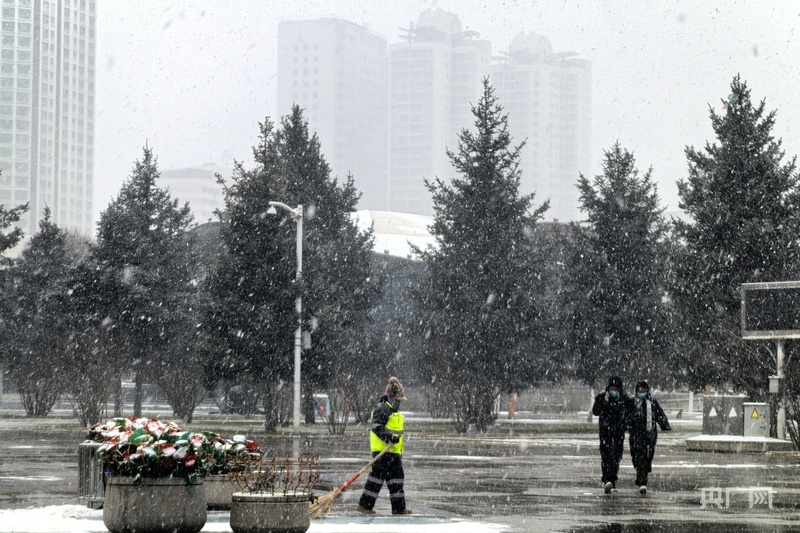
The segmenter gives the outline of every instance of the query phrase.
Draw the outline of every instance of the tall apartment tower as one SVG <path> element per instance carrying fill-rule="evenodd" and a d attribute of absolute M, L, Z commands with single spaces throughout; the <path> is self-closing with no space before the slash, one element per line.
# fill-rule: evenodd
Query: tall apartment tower
<path fill-rule="evenodd" d="M 456 15 L 437 8 L 422 12 L 415 27 L 412 23 L 406 31 L 405 42 L 389 46 L 389 210 L 414 214 L 431 215 L 433 211 L 431 196 L 424 184 L 423 177 L 431 181 L 438 178 L 448 183 L 455 172 L 446 154 L 447 149 L 456 151 L 458 134 L 463 128 L 473 128 L 474 118 L 471 113 L 471 104 L 475 104 L 481 93 L 483 77 L 489 74 L 491 67 L 491 42 L 477 38 L 477 32 L 463 30 L 460 20 Z"/>
<path fill-rule="evenodd" d="M 288 115 L 292 105 L 297 103 L 303 110 L 311 131 L 317 133 L 321 144 L 321 149 L 335 176 L 341 181 L 351 173 L 356 187 L 362 194 L 358 209 L 386 210 L 387 206 L 386 162 L 387 158 L 387 47 L 386 40 L 362 26 L 336 18 L 281 22 L 279 26 L 278 45 L 278 116 Z"/>
<path fill-rule="evenodd" d="M 31 208 L 20 224 L 28 236 L 36 232 L 45 206 L 51 209 L 53 221 L 61 227 L 88 235 L 93 234 L 93 165 L 95 85 L 96 0 L 1 0 L 2 13 L 0 65 L 0 204 L 12 207 L 28 202 Z"/>
<path fill-rule="evenodd" d="M 493 66 L 491 79 L 499 101 L 509 115 L 509 129 L 516 145 L 525 139 L 526 144 L 521 153 L 522 194 L 536 192 L 535 204 L 539 205 L 546 199 L 550 199 L 550 209 L 545 215 L 546 219 L 565 221 L 579 219 L 577 180 L 580 172 L 589 177 L 591 170 L 591 65 L 589 61 L 576 58 L 577 54 L 570 52 L 554 53 L 551 44 L 545 37 L 532 33 L 520 33 L 513 39 L 507 54 Z"/>
<path fill-rule="evenodd" d="M 216 180 L 216 173 L 224 177 L 230 176 L 231 170 L 210 163 L 200 166 L 186 168 L 161 170 L 158 182 L 158 186 L 169 190 L 171 198 L 179 200 L 179 206 L 188 201 L 194 218 L 194 223 L 203 224 L 217 220 L 215 210 L 224 208 L 224 202 L 222 186 Z"/>

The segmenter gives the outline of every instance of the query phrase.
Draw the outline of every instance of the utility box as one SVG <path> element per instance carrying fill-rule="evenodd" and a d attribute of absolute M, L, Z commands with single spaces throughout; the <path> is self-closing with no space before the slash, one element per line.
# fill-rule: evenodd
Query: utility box
<path fill-rule="evenodd" d="M 743 404 L 744 437 L 770 437 L 770 411 L 768 403 L 752 403 L 747 402 Z"/>
<path fill-rule="evenodd" d="M 743 435 L 743 429 L 742 425 L 743 415 L 743 403 L 747 396 L 741 395 L 720 395 L 716 396 L 704 396 L 703 401 L 703 435 L 735 435 L 739 436 Z"/>

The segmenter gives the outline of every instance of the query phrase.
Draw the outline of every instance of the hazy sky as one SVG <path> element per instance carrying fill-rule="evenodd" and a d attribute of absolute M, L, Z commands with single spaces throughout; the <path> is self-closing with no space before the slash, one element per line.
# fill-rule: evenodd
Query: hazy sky
<path fill-rule="evenodd" d="M 251 159 L 251 147 L 256 141 L 258 121 L 288 113 L 277 109 L 277 28 L 280 21 L 335 16 L 370 27 L 390 43 L 399 42 L 400 28 L 416 20 L 424 9 L 438 7 L 458 14 L 465 29 L 475 30 L 492 42 L 493 54 L 507 49 L 513 36 L 524 29 L 545 35 L 556 52 L 573 51 L 593 63 L 593 173 L 599 173 L 603 151 L 617 141 L 635 154 L 641 172 L 652 166 L 663 204 L 671 210 L 678 207 L 676 180 L 686 175 L 685 145 L 700 147 L 714 138 L 708 117 L 709 104 L 718 110 L 736 73 L 748 83 L 754 100 L 766 100 L 767 109 L 778 111 L 775 135 L 782 138 L 787 156 L 800 155 L 800 0 L 662 0 L 510 0 L 494 2 L 466 0 L 371 0 L 362 2 L 338 0 L 207 0 L 191 1 L 139 0 L 133 2 L 98 0 L 95 193 L 95 214 L 106 208 L 148 143 L 157 155 L 161 169 Z"/>

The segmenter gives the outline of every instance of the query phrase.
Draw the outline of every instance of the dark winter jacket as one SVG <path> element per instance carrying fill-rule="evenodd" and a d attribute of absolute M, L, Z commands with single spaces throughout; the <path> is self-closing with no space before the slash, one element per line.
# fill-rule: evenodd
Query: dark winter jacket
<path fill-rule="evenodd" d="M 605 396 L 608 391 L 608 387 L 605 391 L 597 395 L 593 404 L 592 413 L 599 418 L 599 432 L 601 437 L 605 435 L 616 436 L 623 436 L 626 428 L 626 420 L 628 413 L 630 400 L 622 389 L 621 384 L 614 383 L 614 379 L 609 381 L 609 386 L 614 385 L 618 387 L 620 395 L 616 398 L 610 398 L 606 401 Z"/>
<path fill-rule="evenodd" d="M 647 434 L 653 432 L 657 432 L 657 426 L 664 430 L 671 430 L 668 420 L 665 413 L 656 399 L 650 396 L 648 382 L 638 382 L 636 391 L 640 387 L 647 388 L 647 392 L 644 398 L 638 398 L 638 394 L 631 399 L 629 412 L 630 426 L 630 430 L 631 434 Z M 648 421 L 648 402 L 650 405 L 650 416 Z"/>
<path fill-rule="evenodd" d="M 630 451 L 634 468 L 637 470 L 637 474 L 652 472 L 652 464 L 657 443 L 658 433 L 657 428 L 659 427 L 663 430 L 671 430 L 670 426 L 666 416 L 656 399 L 647 392 L 643 398 L 634 397 L 630 401 L 629 417 L 630 421 Z M 649 392 L 649 387 L 646 382 L 637 383 L 637 389 L 643 385 Z M 646 483 L 646 477 L 642 480 Z"/>

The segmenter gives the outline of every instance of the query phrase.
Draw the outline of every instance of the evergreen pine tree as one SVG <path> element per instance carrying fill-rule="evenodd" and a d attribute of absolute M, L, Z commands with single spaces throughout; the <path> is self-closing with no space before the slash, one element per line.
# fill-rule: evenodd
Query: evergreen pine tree
<path fill-rule="evenodd" d="M 342 373 L 351 371 L 353 358 L 357 352 L 360 326 L 366 318 L 376 290 L 370 276 L 372 234 L 359 231 L 350 214 L 358 199 L 351 177 L 342 185 L 332 178 L 315 135 L 310 135 L 300 109 L 295 106 L 277 131 L 269 119 L 260 125 L 259 143 L 254 149 L 255 168 L 246 171 L 240 163 L 235 169 L 231 185 L 225 187 L 225 209 L 222 215 L 221 235 L 226 247 L 219 267 L 210 278 L 211 301 L 207 311 L 207 323 L 213 335 L 224 340 L 220 348 L 228 354 L 219 358 L 214 367 L 229 380 L 265 383 L 259 392 L 267 414 L 267 428 L 289 421 L 281 410 L 282 400 L 291 396 L 291 387 L 281 388 L 293 381 L 294 330 L 296 326 L 295 299 L 302 294 L 304 333 L 311 338 L 311 346 L 304 342 L 302 373 L 307 399 L 314 390 L 333 384 Z M 291 206 L 303 205 L 303 275 L 300 283 L 295 283 L 296 226 L 291 214 L 278 210 L 277 215 L 268 215 L 269 201 L 279 201 Z M 333 407 L 340 413 L 346 412 L 343 404 Z"/>
<path fill-rule="evenodd" d="M 64 389 L 71 402 L 74 413 L 82 426 L 88 427 L 106 419 L 106 405 L 110 394 L 121 394 L 119 379 L 122 372 L 128 369 L 125 354 L 121 354 L 114 342 L 115 324 L 110 318 L 108 296 L 116 292 L 114 279 L 109 272 L 104 271 L 91 254 L 91 247 L 88 242 L 80 242 L 76 249 L 81 252 L 80 259 L 73 264 L 66 274 L 65 293 L 62 300 L 65 324 L 65 336 L 60 340 L 64 345 L 67 363 L 62 369 Z"/>
<path fill-rule="evenodd" d="M 435 213 L 431 231 L 437 242 L 420 253 L 427 270 L 414 296 L 426 339 L 419 363 L 430 384 L 444 395 L 460 430 L 464 432 L 471 423 L 483 431 L 495 419 L 494 402 L 500 392 L 510 392 L 526 379 L 531 360 L 539 354 L 527 352 L 538 332 L 543 284 L 530 242 L 530 231 L 549 206 L 549 201 L 530 212 L 533 195 L 520 196 L 519 146 L 512 148 L 507 121 L 487 78 L 480 101 L 473 108 L 475 131 L 464 130 L 460 133 L 458 150 L 447 154 L 458 174 L 449 185 L 438 178 L 426 184 L 432 195 Z"/>
<path fill-rule="evenodd" d="M 23 236 L 23 231 L 19 227 L 9 230 L 12 225 L 19 221 L 21 217 L 29 208 L 29 204 L 24 204 L 7 210 L 5 206 L 0 205 L 0 372 L 3 368 L 5 359 L 9 356 L 9 342 L 14 339 L 14 333 L 11 323 L 14 311 L 13 304 L 8 297 L 12 290 L 9 283 L 7 267 L 12 261 L 4 255 L 6 251 L 16 246 Z M 2 169 L 0 169 L 0 178 L 2 175 Z"/>
<path fill-rule="evenodd" d="M 673 372 L 669 362 L 670 317 L 666 299 L 669 265 L 668 230 L 652 176 L 652 169 L 640 176 L 633 155 L 616 143 L 605 155 L 602 174 L 590 179 L 581 174 L 578 181 L 581 206 L 587 217 L 585 224 L 571 224 L 572 237 L 561 298 L 567 333 L 567 352 L 571 357 L 570 365 L 577 377 L 592 385 L 603 384 L 609 375 L 621 375 L 631 382 L 646 378 L 655 382 L 667 383 Z"/>
<path fill-rule="evenodd" d="M 122 360 L 130 361 L 136 385 L 134 404 L 134 416 L 141 416 L 142 385 L 148 371 L 157 372 L 160 364 L 166 364 L 164 348 L 165 342 L 172 333 L 169 328 L 177 292 L 185 289 L 191 281 L 191 263 L 188 257 L 189 243 L 188 229 L 193 219 L 188 204 L 180 207 L 177 199 L 172 199 L 167 190 L 159 188 L 156 182 L 159 176 L 156 159 L 151 149 L 144 147 L 142 160 L 135 162 L 131 175 L 123 184 L 119 194 L 101 214 L 94 254 L 102 270 L 99 274 L 111 277 L 113 290 L 104 295 L 110 319 L 113 323 L 115 341 Z"/>
<path fill-rule="evenodd" d="M 316 134 L 311 134 L 301 109 L 295 104 L 290 114 L 281 120 L 281 128 L 275 132 L 274 140 L 278 157 L 286 177 L 285 195 L 292 204 L 303 204 L 306 215 L 304 222 L 304 283 L 303 302 L 307 327 L 310 331 L 312 341 L 303 352 L 303 377 L 306 398 L 310 399 L 314 391 L 327 390 L 335 416 L 327 416 L 333 431 L 342 432 L 346 423 L 348 399 L 353 393 L 355 368 L 376 368 L 372 355 L 367 353 L 364 333 L 370 310 L 377 300 L 381 288 L 372 272 L 373 231 L 360 231 L 353 217 L 359 197 L 352 176 L 348 175 L 342 184 L 334 177 L 324 157 Z M 363 376 L 373 382 L 375 376 Z"/>
<path fill-rule="evenodd" d="M 17 245 L 24 235 L 22 228 L 17 227 L 9 231 L 6 230 L 20 220 L 21 216 L 30 209 L 27 203 L 8 210 L 4 205 L 0 205 L 0 260 L 7 260 L 2 255 L 5 251 L 12 248 Z M 2 172 L 0 169 L 0 176 Z"/>
<path fill-rule="evenodd" d="M 68 252 L 66 232 L 52 222 L 50 208 L 45 208 L 38 232 L 33 235 L 29 244 L 9 272 L 12 281 L 9 296 L 14 309 L 11 322 L 14 333 L 9 356 L 7 360 L 7 375 L 19 392 L 27 416 L 47 416 L 64 388 L 62 376 L 64 367 L 68 362 L 63 340 L 67 332 L 63 302 L 63 293 L 68 289 L 64 281 L 72 260 Z"/>
<path fill-rule="evenodd" d="M 676 232 L 684 246 L 675 262 L 676 283 L 673 291 L 682 326 L 686 359 L 693 387 L 700 388 L 707 384 L 730 385 L 755 397 L 763 397 L 768 383 L 767 377 L 775 372 L 775 362 L 766 343 L 742 340 L 740 336 L 740 284 L 748 282 L 765 282 L 797 279 L 800 253 L 800 191 L 794 158 L 785 163 L 781 142 L 771 135 L 776 117 L 775 111 L 766 113 L 764 101 L 754 106 L 748 86 L 737 76 L 732 81 L 730 95 L 721 101 L 723 112 L 709 111 L 717 142 L 707 142 L 704 149 L 687 148 L 688 177 L 678 182 L 680 205 L 691 221 L 675 220 Z"/>
<path fill-rule="evenodd" d="M 184 262 L 181 269 L 184 281 L 174 285 L 164 299 L 170 310 L 163 327 L 166 333 L 161 358 L 153 379 L 166 398 L 173 411 L 174 416 L 188 423 L 192 422 L 195 409 L 207 395 L 207 381 L 202 371 L 210 356 L 207 344 L 208 340 L 203 329 L 197 327 L 201 298 L 200 281 L 205 269 L 201 258 L 202 252 L 195 233 L 190 231 L 187 235 L 186 248 L 181 255 Z"/>
<path fill-rule="evenodd" d="M 238 388 L 244 395 L 243 409 L 252 410 L 254 401 L 261 405 L 265 413 L 265 427 L 269 431 L 290 420 L 282 398 L 292 399 L 293 337 L 297 321 L 294 302 L 300 288 L 295 286 L 295 228 L 291 219 L 269 215 L 270 201 L 285 197 L 285 177 L 278 163 L 272 139 L 274 124 L 268 119 L 259 124 L 259 142 L 253 149 L 255 167 L 248 170 L 240 163 L 236 163 L 230 183 L 223 183 L 225 208 L 221 213 L 220 236 L 224 246 L 219 260 L 206 281 L 207 298 L 203 310 L 205 330 L 215 342 L 214 356 L 207 367 L 209 380 L 223 386 L 228 383 Z"/>

